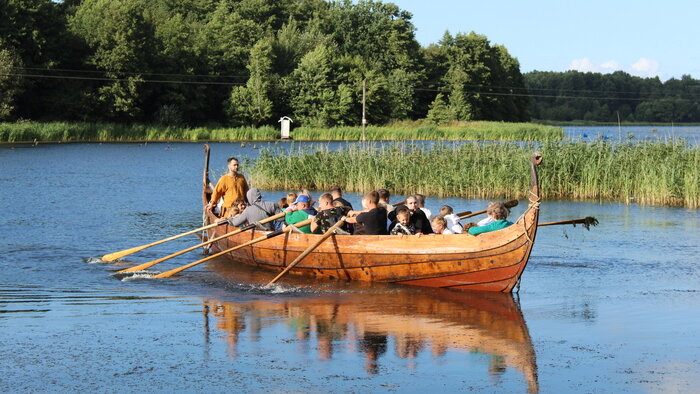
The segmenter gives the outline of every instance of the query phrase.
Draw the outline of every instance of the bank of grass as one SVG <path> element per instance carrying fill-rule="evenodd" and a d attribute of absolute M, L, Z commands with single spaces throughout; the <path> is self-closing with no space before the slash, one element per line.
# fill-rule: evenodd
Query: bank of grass
<path fill-rule="evenodd" d="M 0 141 L 6 142 L 98 142 L 187 141 L 273 141 L 280 137 L 279 130 L 270 126 L 226 128 L 216 127 L 174 127 L 140 124 L 129 125 L 105 123 L 71 122 L 43 122 L 24 121 L 11 123 L 0 123 Z M 549 141 L 562 139 L 564 134 L 562 128 L 526 123 L 481 122 L 462 122 L 444 126 L 438 126 L 419 121 L 397 123 L 386 126 L 371 126 L 366 128 L 366 139 L 371 140 L 507 140 L 530 141 Z M 361 127 L 344 127 L 322 128 L 300 127 L 292 129 L 292 137 L 298 141 L 339 140 L 359 140 L 362 135 Z"/>
<path fill-rule="evenodd" d="M 445 196 L 498 199 L 527 198 L 529 189 L 529 163 L 532 152 L 539 149 L 543 154 L 544 161 L 539 170 L 544 199 L 609 200 L 643 204 L 684 206 L 692 208 L 700 207 L 700 148 L 688 146 L 681 142 L 665 143 L 611 144 L 601 141 L 591 143 L 551 142 L 539 144 L 496 143 L 492 144 L 446 143 L 427 148 L 399 142 L 385 147 L 358 146 L 336 151 L 322 150 L 293 152 L 289 154 L 264 150 L 253 166 L 251 177 L 257 187 L 281 190 L 298 190 L 304 188 L 324 190 L 335 184 L 339 184 L 349 191 L 360 192 L 385 187 L 398 195 L 421 193 L 430 196 Z"/>

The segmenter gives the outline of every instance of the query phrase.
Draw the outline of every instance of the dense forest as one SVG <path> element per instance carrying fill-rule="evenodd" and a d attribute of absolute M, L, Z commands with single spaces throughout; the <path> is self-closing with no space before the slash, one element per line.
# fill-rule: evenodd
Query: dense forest
<path fill-rule="evenodd" d="M 700 122 L 700 81 L 686 75 L 679 79 L 672 78 L 663 83 L 659 78 L 641 78 L 619 71 L 609 74 L 571 71 L 565 72 L 544 72 L 534 71 L 524 75 L 526 87 L 531 99 L 531 115 L 534 119 L 560 121 L 569 121 L 578 120 L 604 122 L 617 122 L 618 111 L 622 122 Z"/>
<path fill-rule="evenodd" d="M 529 97 L 511 93 L 525 88 L 518 61 L 503 46 L 491 44 L 486 37 L 473 33 L 446 34 L 438 43 L 423 47 L 416 41 L 410 13 L 393 4 L 374 1 L 273 0 L 73 0 L 7 0 L 0 3 L 0 119 L 107 121 L 120 123 L 149 122 L 170 125 L 222 124 L 231 126 L 275 124 L 280 116 L 290 115 L 297 124 L 320 127 L 360 124 L 364 83 L 368 123 L 383 124 L 395 120 L 427 118 L 439 124 L 457 120 L 523 121 L 529 119 Z"/>
<path fill-rule="evenodd" d="M 638 78 L 625 73 L 536 72 L 521 74 L 519 63 L 503 46 L 490 43 L 487 37 L 474 33 L 447 34 L 437 43 L 422 47 L 415 39 L 412 15 L 394 4 L 377 1 L 267 0 L 0 0 L 0 120 L 79 121 L 193 126 L 198 125 L 247 126 L 275 125 L 280 116 L 291 116 L 297 125 L 324 127 L 360 124 L 364 84 L 368 124 L 380 125 L 397 120 L 426 118 L 438 124 L 469 120 L 521 121 L 536 120 L 612 122 L 618 120 L 642 122 L 700 122 L 700 82 L 687 76 L 662 82 L 657 78 Z"/>

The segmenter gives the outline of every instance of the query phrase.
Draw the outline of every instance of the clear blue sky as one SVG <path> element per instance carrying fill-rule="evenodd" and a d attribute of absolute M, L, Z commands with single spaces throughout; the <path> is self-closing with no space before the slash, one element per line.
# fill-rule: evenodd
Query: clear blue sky
<path fill-rule="evenodd" d="M 483 1 L 465 0 L 387 0 L 412 13 L 418 41 L 424 46 L 439 41 L 446 29 L 452 33 L 473 31 L 486 36 L 492 43 L 505 45 L 511 54 L 519 59 L 522 71 L 564 71 L 569 69 L 603 72 L 622 70 L 638 76 L 658 76 L 663 80 L 688 74 L 700 79 L 700 1 L 680 0 L 652 1 L 606 0 L 569 1 L 563 0 L 501 0 Z"/>

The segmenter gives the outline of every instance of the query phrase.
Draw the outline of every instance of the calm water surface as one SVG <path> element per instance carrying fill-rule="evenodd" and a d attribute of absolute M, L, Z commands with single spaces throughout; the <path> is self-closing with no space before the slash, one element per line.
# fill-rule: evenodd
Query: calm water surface
<path fill-rule="evenodd" d="M 281 392 L 417 392 L 477 390 L 491 392 L 693 392 L 700 383 L 700 269 L 700 213 L 696 210 L 601 203 L 542 202 L 542 221 L 597 216 L 602 224 L 588 232 L 579 227 L 542 227 L 518 296 L 464 293 L 395 286 L 337 282 L 318 283 L 290 276 L 271 290 L 261 288 L 274 274 L 218 261 L 200 265 L 168 280 L 157 280 L 113 274 L 132 263 L 91 263 L 95 257 L 183 232 L 201 225 L 200 188 L 203 157 L 200 144 L 60 144 L 0 149 L 0 194 L 3 204 L 0 220 L 0 392 L 134 392 L 230 392 L 234 390 Z M 238 144 L 212 144 L 212 170 L 222 173 L 226 156 L 255 157 L 259 149 Z M 195 244 L 195 238 L 184 238 L 128 256 L 132 262 L 144 262 Z M 435 212 L 445 202 L 460 210 L 480 210 L 485 200 L 429 199 L 429 207 Z M 194 252 L 152 267 L 154 273 L 185 264 L 202 256 Z M 270 200 L 278 199 L 282 191 L 265 191 Z M 359 203 L 359 195 L 349 194 L 350 202 Z"/>

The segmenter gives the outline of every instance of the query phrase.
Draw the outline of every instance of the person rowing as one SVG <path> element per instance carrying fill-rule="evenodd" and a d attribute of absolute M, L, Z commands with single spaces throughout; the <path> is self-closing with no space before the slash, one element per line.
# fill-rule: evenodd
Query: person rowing
<path fill-rule="evenodd" d="M 306 220 L 316 215 L 317 211 L 310 206 L 311 198 L 305 194 L 300 194 L 294 202 L 287 208 L 285 216 L 285 223 L 288 225 L 292 225 Z M 298 228 L 302 233 L 311 234 L 312 232 L 309 224 L 308 224 Z"/>
<path fill-rule="evenodd" d="M 272 202 L 262 201 L 262 195 L 258 188 L 251 188 L 246 195 L 251 204 L 244 209 L 241 214 L 235 217 L 226 219 L 233 226 L 240 226 L 244 224 L 256 224 L 256 228 L 267 231 L 273 231 L 275 226 L 273 222 L 269 222 L 261 224 L 258 222 L 276 214 L 281 213 L 281 211 L 277 204 Z"/>
<path fill-rule="evenodd" d="M 319 198 L 319 210 L 310 226 L 311 231 L 316 234 L 325 234 L 328 230 L 345 216 L 346 216 L 350 209 L 341 203 L 337 206 L 333 206 L 333 196 L 329 193 L 324 193 Z M 345 223 L 340 228 L 336 230 L 336 234 L 350 234 L 349 224 Z"/>
<path fill-rule="evenodd" d="M 386 224 L 387 220 L 387 213 L 386 208 L 378 206 L 379 196 L 376 191 L 370 191 L 364 195 L 362 202 L 364 211 L 350 211 L 346 219 L 347 223 L 360 224 L 360 226 L 356 226 L 354 234 L 359 235 L 388 235 Z"/>

